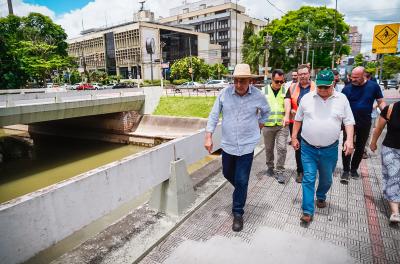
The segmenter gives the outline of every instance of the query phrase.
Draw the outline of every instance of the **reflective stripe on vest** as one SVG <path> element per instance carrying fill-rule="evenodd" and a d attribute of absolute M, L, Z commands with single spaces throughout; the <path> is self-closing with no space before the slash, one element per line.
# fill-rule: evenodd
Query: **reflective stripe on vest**
<path fill-rule="evenodd" d="M 297 103 L 299 95 L 300 95 L 300 83 L 292 83 L 292 84 L 289 89 L 290 90 L 291 100 L 291 109 L 297 111 L 298 107 Z M 312 91 L 316 90 L 316 86 L 314 82 L 312 80 L 310 86 L 310 91 Z M 292 123 L 294 118 L 294 117 L 291 113 L 290 120 Z"/>
<path fill-rule="evenodd" d="M 263 89 L 267 100 L 271 109 L 271 112 L 267 120 L 264 124 L 264 126 L 274 126 L 278 125 L 281 126 L 285 114 L 284 107 L 284 98 L 286 93 L 283 85 L 276 96 L 275 95 L 270 85 L 267 86 L 269 87 L 264 87 Z"/>

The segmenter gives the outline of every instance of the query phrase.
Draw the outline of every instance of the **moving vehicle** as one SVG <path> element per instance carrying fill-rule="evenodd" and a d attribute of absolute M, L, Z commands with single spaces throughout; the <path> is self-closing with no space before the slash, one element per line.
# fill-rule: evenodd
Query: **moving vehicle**
<path fill-rule="evenodd" d="M 175 91 L 178 92 L 182 89 L 193 89 L 193 91 L 198 91 L 198 89 L 202 88 L 205 86 L 197 82 L 186 82 L 182 84 L 175 87 Z"/>
<path fill-rule="evenodd" d="M 398 85 L 399 85 L 397 81 L 398 80 L 392 79 L 391 79 L 387 81 L 387 87 L 388 89 L 395 88 L 393 89 L 398 89 Z"/>
<path fill-rule="evenodd" d="M 218 90 L 222 89 L 228 86 L 230 84 L 227 81 L 223 80 L 210 80 L 205 83 L 205 87 L 206 89 L 208 88 L 212 88 Z"/>

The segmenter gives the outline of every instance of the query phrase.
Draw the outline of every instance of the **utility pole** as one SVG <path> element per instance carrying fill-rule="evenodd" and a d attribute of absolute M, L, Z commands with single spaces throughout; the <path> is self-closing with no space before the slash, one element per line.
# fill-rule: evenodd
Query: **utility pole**
<path fill-rule="evenodd" d="M 306 50 L 306 63 L 310 62 L 309 61 L 309 24 L 308 26 L 308 30 L 306 39 L 307 43 Z"/>
<path fill-rule="evenodd" d="M 272 36 L 269 36 L 269 34 L 267 30 L 267 35 L 265 37 L 265 61 L 264 76 L 264 80 L 265 84 L 267 84 L 268 78 L 268 70 L 269 50 L 269 44 L 272 40 Z M 269 24 L 269 18 L 266 18 L 267 22 L 266 28 Z"/>
<path fill-rule="evenodd" d="M 191 80 L 193 83 L 193 72 L 192 61 L 191 46 L 191 36 L 189 36 L 189 45 L 190 61 L 190 68 Z"/>
<path fill-rule="evenodd" d="M 13 11 L 12 0 L 7 0 L 8 5 L 9 15 L 13 15 L 14 14 Z"/>
<path fill-rule="evenodd" d="M 335 50 L 336 46 L 336 39 L 337 23 L 336 19 L 337 7 L 337 0 L 335 0 L 335 5 L 334 22 L 334 26 L 333 43 L 332 60 L 331 65 L 331 69 L 334 69 Z"/>
<path fill-rule="evenodd" d="M 311 76 L 314 77 L 314 66 L 313 68 L 314 62 L 314 48 L 312 51 L 312 56 L 311 71 Z"/>
<path fill-rule="evenodd" d="M 235 21 L 236 19 L 236 26 L 235 30 L 236 36 L 236 42 L 235 46 L 236 50 L 235 52 L 236 56 L 235 65 L 237 65 L 238 59 L 238 51 L 239 51 L 237 43 L 238 37 L 238 22 L 237 18 L 238 8 L 238 0 L 236 0 L 236 9 L 235 11 L 236 17 Z"/>

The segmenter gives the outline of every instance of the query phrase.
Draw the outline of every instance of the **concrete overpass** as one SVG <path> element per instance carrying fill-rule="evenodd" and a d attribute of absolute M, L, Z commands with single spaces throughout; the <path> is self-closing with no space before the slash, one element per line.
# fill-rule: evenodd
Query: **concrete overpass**
<path fill-rule="evenodd" d="M 135 111 L 139 112 L 143 110 L 145 95 L 142 89 L 134 89 L 130 89 L 91 91 L 74 91 L 51 93 L 8 94 L 4 95 L 0 95 L 0 127 L 17 124 L 27 124 L 80 117 L 91 116 L 130 111 Z"/>

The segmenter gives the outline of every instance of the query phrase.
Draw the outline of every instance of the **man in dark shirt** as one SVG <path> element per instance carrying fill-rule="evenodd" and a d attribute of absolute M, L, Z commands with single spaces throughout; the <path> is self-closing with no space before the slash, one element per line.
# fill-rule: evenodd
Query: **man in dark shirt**
<path fill-rule="evenodd" d="M 358 179 L 359 175 L 357 171 L 362 158 L 365 146 L 368 138 L 371 125 L 371 114 L 374 102 L 376 100 L 381 111 L 386 105 L 383 99 L 382 91 L 377 83 L 365 79 L 365 69 L 362 67 L 357 67 L 353 69 L 351 76 L 351 83 L 347 84 L 342 91 L 346 96 L 349 101 L 355 120 L 355 127 L 354 131 L 355 141 L 354 145 L 355 149 L 354 154 L 346 156 L 342 151 L 343 173 L 341 177 L 341 183 L 348 184 L 350 173 L 352 178 Z M 347 137 L 345 131 L 343 131 L 343 142 L 345 142 Z"/>

